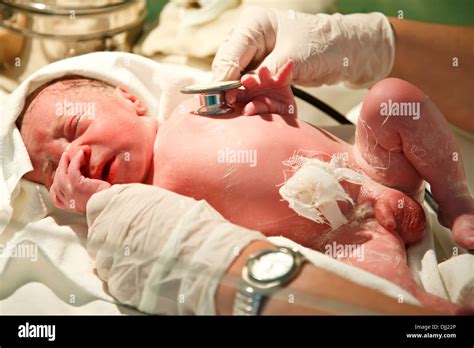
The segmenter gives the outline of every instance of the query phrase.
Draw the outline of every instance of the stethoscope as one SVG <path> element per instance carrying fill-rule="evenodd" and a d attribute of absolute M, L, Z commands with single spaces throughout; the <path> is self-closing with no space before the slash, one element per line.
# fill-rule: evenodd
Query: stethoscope
<path fill-rule="evenodd" d="M 240 81 L 223 81 L 219 82 L 215 82 L 204 84 L 186 86 L 180 90 L 181 93 L 186 94 L 199 94 L 200 107 L 192 113 L 198 115 L 209 115 L 222 116 L 233 112 L 234 108 L 227 104 L 225 97 L 225 92 L 230 90 L 239 88 L 241 85 Z"/>

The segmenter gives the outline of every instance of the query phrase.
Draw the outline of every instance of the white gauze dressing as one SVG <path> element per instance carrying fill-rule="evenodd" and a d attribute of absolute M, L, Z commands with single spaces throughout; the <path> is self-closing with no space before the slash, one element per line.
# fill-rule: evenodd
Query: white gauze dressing
<path fill-rule="evenodd" d="M 332 156 L 330 163 L 314 158 L 308 158 L 298 155 L 296 155 L 283 163 L 291 168 L 294 172 L 293 176 L 285 182 L 279 191 L 282 198 L 289 203 L 289 207 L 295 211 L 298 215 L 305 217 L 318 223 L 327 223 L 334 229 L 349 222 L 338 207 L 337 201 L 343 201 L 354 204 L 352 199 L 343 188 L 339 182 L 344 181 L 359 185 L 363 184 L 366 180 L 365 176 L 347 167 L 343 157 L 337 154 Z"/>

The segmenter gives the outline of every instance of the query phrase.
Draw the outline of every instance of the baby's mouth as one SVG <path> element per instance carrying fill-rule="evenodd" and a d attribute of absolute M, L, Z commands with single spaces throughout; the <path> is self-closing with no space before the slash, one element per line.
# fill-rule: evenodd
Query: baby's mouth
<path fill-rule="evenodd" d="M 103 167 L 101 175 L 101 180 L 104 181 L 108 181 L 110 175 L 111 167 L 115 159 L 116 158 L 112 158 L 111 160 L 106 163 Z"/>
<path fill-rule="evenodd" d="M 104 159 L 104 160 L 100 162 L 99 166 L 96 167 L 94 171 L 93 171 L 89 169 L 90 172 L 88 176 L 93 179 L 96 179 L 104 181 L 111 183 L 111 181 L 115 179 L 116 165 L 114 165 L 116 158 L 117 157 L 113 156 L 108 161 Z"/>

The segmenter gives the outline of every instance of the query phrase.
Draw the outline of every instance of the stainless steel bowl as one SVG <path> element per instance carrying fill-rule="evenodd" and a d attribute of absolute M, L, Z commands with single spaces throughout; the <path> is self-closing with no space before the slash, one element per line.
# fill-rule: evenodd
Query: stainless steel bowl
<path fill-rule="evenodd" d="M 5 36 L 15 43 L 12 50 L 3 49 L 9 53 L 3 55 L 4 75 L 24 76 L 41 67 L 57 60 L 86 53 L 97 51 L 130 51 L 141 33 L 146 12 L 146 0 L 44 0 L 40 1 L 14 0 L 0 0 L 0 34 Z"/>

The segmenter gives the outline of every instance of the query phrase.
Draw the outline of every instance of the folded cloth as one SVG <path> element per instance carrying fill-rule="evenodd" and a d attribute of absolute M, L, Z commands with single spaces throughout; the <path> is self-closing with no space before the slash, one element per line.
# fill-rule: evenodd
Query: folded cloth
<path fill-rule="evenodd" d="M 466 254 L 462 254 L 440 263 L 438 267 L 443 278 L 447 290 L 452 301 L 469 306 L 474 307 L 474 255 Z"/>
<path fill-rule="evenodd" d="M 27 96 L 37 88 L 55 79 L 68 75 L 79 75 L 104 81 L 114 85 L 124 86 L 133 94 L 141 98 L 148 108 L 149 115 L 163 122 L 171 113 L 172 109 L 187 97 L 176 92 L 184 85 L 210 80 L 211 74 L 184 67 L 180 67 L 161 64 L 140 56 L 121 52 L 98 52 L 56 62 L 38 70 L 17 87 L 11 95 L 1 95 L 0 158 L 0 234 L 5 228 L 13 215 L 13 201 L 18 191 L 18 182 L 23 175 L 33 168 L 27 152 L 15 123 L 23 108 Z"/>

